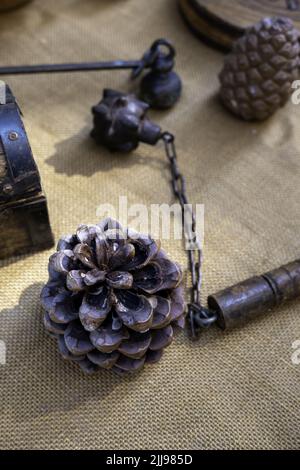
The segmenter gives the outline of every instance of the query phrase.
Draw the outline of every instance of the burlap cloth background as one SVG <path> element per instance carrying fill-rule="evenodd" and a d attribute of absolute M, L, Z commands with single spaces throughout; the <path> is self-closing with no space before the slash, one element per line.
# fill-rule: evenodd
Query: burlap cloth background
<path fill-rule="evenodd" d="M 40 290 L 47 277 L 46 268 L 49 251 L 0 263 L 0 338 L 7 344 L 7 365 L 0 367 L 0 448 L 84 449 L 88 448 L 115 449 L 300 448 L 299 399 L 300 367 L 291 364 L 292 343 L 300 337 L 300 303 L 292 304 L 240 330 L 224 334 L 215 329 L 204 333 L 198 343 L 191 343 L 185 334 L 180 335 L 166 353 L 162 362 L 132 379 L 123 380 L 105 372 L 86 379 L 78 369 L 60 358 L 53 341 L 44 334 L 39 303 Z M 217 75 L 224 57 L 202 44 L 189 33 L 178 14 L 175 0 L 70 0 L 50 1 L 37 0 L 23 9 L 0 16 L 1 60 L 3 64 L 118 58 L 138 58 L 156 37 L 166 36 L 175 42 L 178 50 L 178 69 L 184 81 L 184 95 L 176 108 L 166 113 L 150 113 L 163 127 L 176 133 L 182 167 L 188 179 L 189 193 L 194 203 L 204 203 L 206 210 L 204 295 L 254 274 L 276 267 L 300 256 L 300 195 L 299 184 L 300 108 L 291 104 L 266 123 L 259 125 L 243 123 L 233 118 L 222 109 L 215 97 L 218 86 Z M 55 236 L 72 231 L 80 222 L 96 222 L 96 208 L 102 201 L 117 205 L 119 195 L 127 195 L 130 203 L 168 203 L 173 201 L 168 183 L 169 173 L 162 150 L 142 146 L 130 156 L 112 155 L 92 143 L 88 136 L 91 125 L 90 107 L 100 99 L 103 88 L 108 86 L 123 90 L 130 89 L 127 72 L 108 73 L 9 78 L 9 82 L 18 98 L 48 198 L 50 215 Z M 163 244 L 173 257 L 186 266 L 186 258 L 180 242 L 170 241 Z"/>

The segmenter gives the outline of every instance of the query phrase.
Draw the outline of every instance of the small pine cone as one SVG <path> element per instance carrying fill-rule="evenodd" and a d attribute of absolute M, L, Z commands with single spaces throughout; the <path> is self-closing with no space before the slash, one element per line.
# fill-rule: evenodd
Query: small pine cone
<path fill-rule="evenodd" d="M 237 40 L 234 44 L 232 51 L 225 60 L 224 67 L 220 75 L 221 88 L 220 95 L 225 106 L 232 112 L 245 120 L 263 120 L 267 118 L 287 102 L 293 90 L 292 84 L 298 76 L 300 45 L 299 40 L 299 32 L 294 26 L 292 21 L 287 18 L 265 18 L 259 23 L 248 29 L 243 37 Z"/>
<path fill-rule="evenodd" d="M 174 326 L 184 327 L 184 304 L 181 269 L 177 264 L 171 261 L 157 243 L 149 236 L 142 235 L 129 229 L 124 231 L 118 222 L 106 218 L 99 225 L 93 226 L 80 225 L 75 235 L 66 236 L 59 241 L 56 253 L 51 256 L 49 262 L 49 281 L 42 290 L 41 299 L 45 310 L 44 323 L 46 330 L 57 339 L 59 351 L 65 359 L 76 362 L 85 373 L 93 373 L 100 368 L 111 369 L 121 374 L 139 371 L 147 363 L 156 363 L 161 357 L 164 349 L 172 342 Z"/>

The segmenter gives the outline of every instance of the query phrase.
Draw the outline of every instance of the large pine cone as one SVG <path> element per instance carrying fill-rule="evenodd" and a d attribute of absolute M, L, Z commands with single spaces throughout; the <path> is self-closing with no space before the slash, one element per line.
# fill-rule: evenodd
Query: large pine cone
<path fill-rule="evenodd" d="M 232 52 L 225 60 L 225 64 L 220 76 L 221 88 L 220 95 L 224 104 L 230 111 L 246 120 L 264 120 L 286 103 L 292 92 L 292 83 L 298 76 L 300 46 L 299 41 L 299 32 L 294 26 L 292 21 L 287 18 L 266 18 L 246 31 L 244 36 L 235 42 Z"/>
<path fill-rule="evenodd" d="M 146 362 L 153 363 L 160 359 L 164 348 L 171 343 L 173 336 L 173 326 L 184 327 L 184 305 L 181 268 L 169 259 L 166 254 L 151 237 L 139 234 L 129 229 L 125 232 L 118 223 L 110 219 L 106 219 L 98 225 L 94 226 L 81 225 L 75 235 L 66 236 L 59 241 L 56 253 L 51 256 L 49 262 L 49 281 L 42 290 L 41 299 L 45 310 L 44 323 L 48 332 L 57 338 L 59 350 L 64 358 L 78 363 L 85 373 L 93 373 L 99 368 L 111 369 L 120 373 L 134 372 L 142 368 Z"/>

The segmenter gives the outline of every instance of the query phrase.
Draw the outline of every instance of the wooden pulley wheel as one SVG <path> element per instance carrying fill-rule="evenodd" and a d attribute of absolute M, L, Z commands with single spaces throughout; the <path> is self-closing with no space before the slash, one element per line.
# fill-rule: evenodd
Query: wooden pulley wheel
<path fill-rule="evenodd" d="M 205 40 L 217 46 L 227 50 L 231 48 L 233 41 L 242 35 L 247 27 L 259 21 L 264 17 L 271 16 L 285 16 L 291 18 L 294 22 L 296 27 L 300 28 L 300 0 L 179 0 L 180 9 L 187 23 L 193 31 Z"/>

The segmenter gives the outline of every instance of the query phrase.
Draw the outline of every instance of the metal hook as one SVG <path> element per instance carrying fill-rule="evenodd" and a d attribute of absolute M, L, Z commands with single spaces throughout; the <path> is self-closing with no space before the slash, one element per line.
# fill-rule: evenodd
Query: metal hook
<path fill-rule="evenodd" d="M 146 68 L 155 68 L 155 62 L 159 55 L 164 56 L 165 60 L 169 62 L 173 61 L 174 57 L 175 57 L 176 53 L 174 46 L 167 40 L 162 38 L 163 39 L 157 39 L 152 45 L 146 52 L 141 59 L 140 64 L 137 68 L 132 71 L 131 78 L 134 79 L 138 78 Z M 160 50 L 161 46 L 168 48 L 169 52 L 167 55 L 162 53 Z"/>

